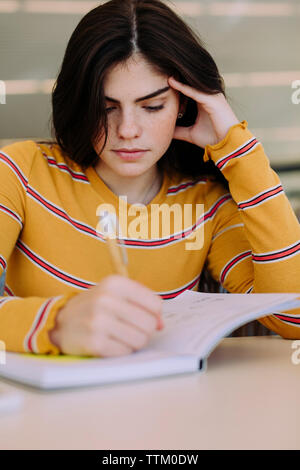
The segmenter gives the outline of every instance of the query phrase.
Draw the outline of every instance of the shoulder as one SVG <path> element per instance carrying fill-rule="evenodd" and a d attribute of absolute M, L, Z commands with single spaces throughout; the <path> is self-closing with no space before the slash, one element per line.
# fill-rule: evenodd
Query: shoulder
<path fill-rule="evenodd" d="M 28 177 L 29 177 L 34 166 L 38 173 L 48 171 L 54 167 L 61 169 L 72 171 L 81 171 L 80 167 L 65 154 L 56 143 L 27 140 L 15 142 L 0 148 L 0 161 L 13 169 L 19 171 Z"/>
<path fill-rule="evenodd" d="M 36 142 L 38 149 L 39 153 L 42 157 L 43 165 L 53 169 L 53 171 L 57 171 L 63 174 L 67 173 L 71 175 L 78 175 L 83 178 L 85 177 L 82 168 L 67 155 L 61 148 L 57 143 L 51 142 Z"/>
<path fill-rule="evenodd" d="M 24 140 L 11 143 L 0 148 L 0 160 L 1 164 L 15 171 L 19 171 L 27 176 L 29 175 L 32 164 L 38 150 L 34 141 L 30 140 Z"/>
<path fill-rule="evenodd" d="M 9 178 L 9 179 L 13 178 L 22 185 L 25 189 L 28 183 L 33 164 L 38 153 L 38 149 L 34 141 L 30 140 L 26 140 L 22 141 L 17 141 L 0 148 L 0 165 L 1 179 Z"/>

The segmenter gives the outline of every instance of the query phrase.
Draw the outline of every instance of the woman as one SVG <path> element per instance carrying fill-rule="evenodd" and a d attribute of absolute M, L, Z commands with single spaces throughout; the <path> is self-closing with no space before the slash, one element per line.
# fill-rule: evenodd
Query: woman
<path fill-rule="evenodd" d="M 186 289 L 198 290 L 200 274 L 204 269 L 229 292 L 298 292 L 300 287 L 300 227 L 276 173 L 271 169 L 263 148 L 247 127 L 247 121 L 239 121 L 226 99 L 222 78 L 213 59 L 203 47 L 200 40 L 176 14 L 159 0 L 113 0 L 90 11 L 80 22 L 71 36 L 53 92 L 53 129 L 57 143 L 25 141 L 4 147 L 1 152 L 1 186 L 0 213 L 1 219 L 0 266 L 7 269 L 5 295 L 0 301 L 1 338 L 6 344 L 7 350 L 57 354 L 81 354 L 107 357 L 127 354 L 146 346 L 156 329 L 164 328 L 161 316 L 162 300 L 175 297 Z M 127 227 L 135 230 L 122 238 L 127 248 L 129 278 L 113 274 L 107 244 L 98 224 L 98 208 L 108 204 L 115 209 L 125 200 Z M 286 338 L 300 338 L 299 310 L 276 313 L 260 320 L 265 326 Z M 168 230 L 163 229 L 164 219 L 159 223 L 157 236 L 150 233 L 151 223 L 161 208 L 192 209 L 192 218 L 179 230 L 174 221 Z M 186 244 L 191 235 L 195 236 L 196 244 Z"/>

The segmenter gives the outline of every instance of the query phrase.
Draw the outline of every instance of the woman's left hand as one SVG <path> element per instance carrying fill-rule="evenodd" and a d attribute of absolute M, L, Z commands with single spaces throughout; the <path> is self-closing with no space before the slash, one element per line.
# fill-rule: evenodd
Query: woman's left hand
<path fill-rule="evenodd" d="M 240 122 L 229 105 L 223 93 L 213 94 L 207 94 L 197 90 L 170 77 L 168 80 L 170 86 L 186 96 L 191 98 L 197 103 L 198 113 L 195 123 L 191 126 L 187 127 L 180 126 L 176 126 L 173 138 L 189 142 L 203 148 L 208 144 L 213 146 L 224 139 L 230 128 L 232 126 Z"/>

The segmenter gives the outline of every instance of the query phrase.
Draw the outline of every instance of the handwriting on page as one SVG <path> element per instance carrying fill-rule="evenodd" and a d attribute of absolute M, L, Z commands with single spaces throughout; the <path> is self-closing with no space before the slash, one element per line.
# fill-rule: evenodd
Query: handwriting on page
<path fill-rule="evenodd" d="M 199 319 L 200 313 L 202 316 L 207 315 L 207 321 L 212 320 L 212 317 L 215 312 L 216 304 L 222 308 L 226 300 L 222 298 L 213 298 L 206 296 L 200 298 L 194 299 L 192 303 L 186 303 L 182 306 L 179 302 L 176 307 L 171 305 L 166 305 L 163 318 L 167 326 L 170 327 L 183 323 L 186 324 L 191 321 L 195 319 Z"/>
<path fill-rule="evenodd" d="M 157 332 L 150 345 L 152 348 L 186 354 L 199 354 L 202 358 L 210 351 L 217 342 L 237 327 L 254 319 L 269 314 L 280 306 L 286 306 L 293 303 L 299 294 L 214 294 L 186 291 L 173 300 L 165 301 L 163 305 L 163 317 L 166 328 Z"/>

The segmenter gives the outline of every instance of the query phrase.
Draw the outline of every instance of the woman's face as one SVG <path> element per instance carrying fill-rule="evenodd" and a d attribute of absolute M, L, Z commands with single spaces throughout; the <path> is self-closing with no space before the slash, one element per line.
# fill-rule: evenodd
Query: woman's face
<path fill-rule="evenodd" d="M 104 135 L 94 147 L 100 158 L 99 162 L 96 166 L 99 172 L 112 173 L 119 176 L 139 176 L 154 166 L 167 150 L 172 140 L 178 116 L 180 101 L 180 94 L 168 85 L 167 76 L 158 74 L 140 55 L 134 55 L 124 64 L 118 64 L 107 74 L 104 85 L 108 123 L 108 138 L 103 153 L 99 154 L 104 143 Z M 122 148 L 129 149 L 142 149 L 146 151 L 143 155 L 132 160 L 124 159 L 115 151 Z M 154 97 L 140 100 L 144 97 L 165 88 L 169 89 Z"/>

